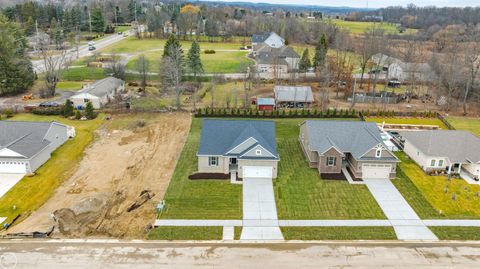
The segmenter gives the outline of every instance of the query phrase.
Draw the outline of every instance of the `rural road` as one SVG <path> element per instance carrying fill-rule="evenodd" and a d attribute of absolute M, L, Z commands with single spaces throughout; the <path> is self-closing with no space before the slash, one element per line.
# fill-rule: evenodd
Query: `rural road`
<path fill-rule="evenodd" d="M 403 268 L 477 268 L 480 261 L 480 243 L 457 242 L 435 243 L 379 242 L 337 242 L 252 244 L 246 243 L 181 243 L 134 241 L 76 240 L 27 240 L 15 241 L 5 240 L 0 242 L 0 269 L 25 268 L 46 268 L 50 269 L 63 268 L 189 268 L 273 268 L 277 269 L 290 268 Z"/>
<path fill-rule="evenodd" d="M 95 44 L 96 50 L 94 52 L 111 45 L 122 40 L 126 38 L 122 35 L 115 34 L 109 36 L 96 41 L 95 40 Z M 45 65 L 43 60 L 31 61 L 35 72 L 40 73 L 45 72 Z M 79 58 L 81 58 L 89 55 L 93 52 L 88 50 L 88 45 L 83 45 L 79 47 Z M 65 56 L 67 60 L 75 60 L 77 55 L 77 51 L 71 51 L 69 50 Z M 128 31 L 129 35 L 131 35 L 132 31 Z"/>

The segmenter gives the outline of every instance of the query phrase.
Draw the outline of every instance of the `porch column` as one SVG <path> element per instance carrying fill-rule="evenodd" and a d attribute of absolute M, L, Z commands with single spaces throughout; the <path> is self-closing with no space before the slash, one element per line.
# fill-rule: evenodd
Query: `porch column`
<path fill-rule="evenodd" d="M 462 172 L 461 171 L 462 165 L 462 163 L 459 164 L 458 173 Z"/>
<path fill-rule="evenodd" d="M 451 173 L 452 168 L 453 164 L 451 163 L 449 166 L 448 171 L 449 176 Z"/>

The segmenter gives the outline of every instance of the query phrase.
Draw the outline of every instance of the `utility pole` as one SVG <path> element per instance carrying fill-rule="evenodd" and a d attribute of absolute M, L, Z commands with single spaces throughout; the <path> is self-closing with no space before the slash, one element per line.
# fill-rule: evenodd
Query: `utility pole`
<path fill-rule="evenodd" d="M 89 9 L 88 13 L 89 19 L 89 28 L 90 36 L 92 34 L 92 30 L 91 17 L 91 13 Z"/>
<path fill-rule="evenodd" d="M 80 37 L 79 32 L 79 28 L 77 24 L 76 29 L 76 36 L 75 38 L 76 46 L 77 60 L 79 57 L 79 41 Z"/>
<path fill-rule="evenodd" d="M 37 46 L 39 42 L 39 38 L 38 25 L 38 20 L 35 20 L 36 36 L 36 40 L 34 50 L 37 51 Z"/>

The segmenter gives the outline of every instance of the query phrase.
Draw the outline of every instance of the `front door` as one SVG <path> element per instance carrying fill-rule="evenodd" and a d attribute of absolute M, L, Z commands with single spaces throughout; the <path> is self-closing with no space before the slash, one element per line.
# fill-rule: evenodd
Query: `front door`
<path fill-rule="evenodd" d="M 237 158 L 230 158 L 230 164 L 236 165 L 237 163 Z"/>

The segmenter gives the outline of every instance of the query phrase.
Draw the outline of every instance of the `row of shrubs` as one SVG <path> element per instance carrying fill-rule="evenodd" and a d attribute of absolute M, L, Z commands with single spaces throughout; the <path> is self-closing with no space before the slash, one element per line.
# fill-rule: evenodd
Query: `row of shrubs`
<path fill-rule="evenodd" d="M 204 50 L 204 53 L 207 54 L 214 54 L 217 52 L 215 50 L 211 49 L 208 49 Z"/>
<path fill-rule="evenodd" d="M 227 108 L 219 109 L 206 108 L 202 109 L 198 109 L 194 116 L 199 117 L 256 117 L 279 118 L 296 118 L 294 117 L 306 118 L 310 117 L 315 118 L 356 118 L 358 117 L 357 113 L 354 109 L 350 110 L 336 109 L 328 109 L 325 111 L 320 111 L 316 109 L 294 109 L 284 110 L 264 111 L 244 109 L 225 109 Z"/>
<path fill-rule="evenodd" d="M 64 105 L 56 107 L 36 107 L 31 110 L 31 113 L 38 115 L 52 115 L 63 116 L 67 118 L 81 119 L 84 115 L 88 119 L 94 119 L 99 115 L 94 110 L 93 105 L 88 102 L 83 113 L 79 110 L 75 110 L 71 102 L 67 100 Z"/>
<path fill-rule="evenodd" d="M 415 111 L 409 112 L 398 112 L 391 110 L 392 111 L 380 110 L 375 111 L 365 110 L 367 111 L 362 110 L 361 113 L 364 117 L 393 117 L 400 116 L 411 117 L 434 118 L 437 116 L 436 112 L 430 111 L 419 112 Z"/>

